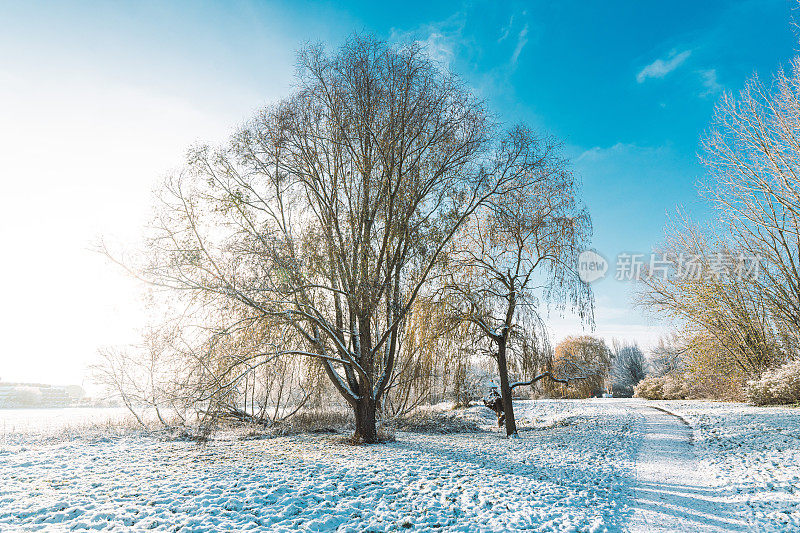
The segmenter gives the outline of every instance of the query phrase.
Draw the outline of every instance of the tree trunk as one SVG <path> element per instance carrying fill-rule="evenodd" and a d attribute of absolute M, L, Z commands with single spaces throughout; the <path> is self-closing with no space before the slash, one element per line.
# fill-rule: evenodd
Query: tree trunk
<path fill-rule="evenodd" d="M 352 439 L 356 443 L 370 444 L 378 442 L 377 433 L 377 419 L 376 415 L 377 409 L 377 404 L 368 394 L 367 397 L 361 399 L 354 405 L 355 419 L 355 432 Z"/>
<path fill-rule="evenodd" d="M 513 409 L 512 396 L 512 390 L 509 381 L 506 354 L 508 335 L 507 328 L 498 339 L 498 351 L 497 356 L 498 370 L 500 378 L 500 386 L 504 412 L 505 416 L 505 424 L 507 436 L 517 435 L 517 431 Z"/>

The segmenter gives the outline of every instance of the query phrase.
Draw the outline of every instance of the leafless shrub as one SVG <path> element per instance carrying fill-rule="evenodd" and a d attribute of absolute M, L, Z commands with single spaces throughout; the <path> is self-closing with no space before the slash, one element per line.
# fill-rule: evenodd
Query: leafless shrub
<path fill-rule="evenodd" d="M 739 380 L 732 380 L 729 374 L 694 371 L 675 372 L 662 376 L 653 376 L 643 379 L 634 389 L 634 397 L 656 400 L 688 400 L 705 399 L 739 401 L 743 401 L 743 382 Z"/>

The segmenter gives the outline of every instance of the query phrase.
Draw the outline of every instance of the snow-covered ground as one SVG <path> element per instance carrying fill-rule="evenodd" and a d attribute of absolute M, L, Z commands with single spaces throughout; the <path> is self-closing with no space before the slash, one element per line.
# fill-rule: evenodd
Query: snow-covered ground
<path fill-rule="evenodd" d="M 124 422 L 132 426 L 136 423 L 129 411 L 124 408 L 62 408 L 40 409 L 0 409 L 0 437 L 5 434 L 25 433 L 62 435 L 66 433 L 79 433 L 88 428 L 96 429 Z"/>
<path fill-rule="evenodd" d="M 110 436 L 97 433 L 82 437 L 30 431 L 0 432 L 0 531 L 112 529 L 315 531 L 400 531 L 408 529 L 456 531 L 609 531 L 646 530 L 654 523 L 686 530 L 799 529 L 800 483 L 798 468 L 800 411 L 696 402 L 646 402 L 631 400 L 541 401 L 516 403 L 522 439 L 503 439 L 493 425 L 493 415 L 482 407 L 472 407 L 461 415 L 482 422 L 484 431 L 441 435 L 399 432 L 395 443 L 354 447 L 329 434 L 243 440 L 235 434 L 222 435 L 205 445 L 126 433 Z M 646 407 L 651 404 L 678 412 L 697 429 L 688 428 L 677 418 Z"/>
<path fill-rule="evenodd" d="M 731 505 L 728 491 L 703 472 L 702 462 L 693 448 L 693 436 L 691 428 L 683 421 L 670 412 L 640 404 L 630 404 L 630 408 L 641 421 L 637 433 L 641 439 L 637 450 L 633 496 L 633 514 L 627 528 L 633 532 L 698 532 L 743 531 L 747 528 L 741 512 Z"/>
<path fill-rule="evenodd" d="M 704 474 L 725 490 L 729 507 L 737 510 L 752 529 L 760 531 L 800 531 L 800 409 L 791 407 L 758 407 L 732 403 L 717 403 L 690 401 L 650 402 L 684 417 L 693 429 L 696 451 Z"/>

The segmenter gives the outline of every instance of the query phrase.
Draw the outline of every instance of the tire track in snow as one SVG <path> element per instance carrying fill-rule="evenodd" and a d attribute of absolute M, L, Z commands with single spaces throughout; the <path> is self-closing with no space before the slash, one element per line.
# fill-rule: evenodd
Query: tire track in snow
<path fill-rule="evenodd" d="M 743 531 L 747 529 L 744 521 L 736 514 L 731 501 L 720 487 L 715 486 L 703 475 L 693 447 L 693 431 L 686 421 L 664 409 L 651 407 L 632 401 L 628 407 L 639 417 L 640 444 L 635 465 L 636 484 L 633 489 L 633 513 L 627 529 L 632 532 L 680 531 L 685 532 L 716 532 Z"/>

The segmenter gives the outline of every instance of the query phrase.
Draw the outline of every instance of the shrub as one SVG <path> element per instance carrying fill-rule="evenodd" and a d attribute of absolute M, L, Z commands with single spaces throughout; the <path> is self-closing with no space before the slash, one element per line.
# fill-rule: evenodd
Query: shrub
<path fill-rule="evenodd" d="M 664 377 L 663 394 L 663 399 L 667 399 L 671 400 L 676 399 L 685 399 L 689 394 L 689 388 L 686 382 L 686 376 L 682 375 L 668 375 Z"/>
<path fill-rule="evenodd" d="M 641 398 L 652 400 L 710 399 L 733 401 L 743 401 L 742 391 L 743 383 L 726 375 L 688 371 L 686 372 L 676 372 L 659 377 L 649 377 L 642 381 L 635 389 L 634 396 Z"/>
<path fill-rule="evenodd" d="M 652 400 L 658 400 L 663 399 L 663 390 L 666 379 L 665 377 L 648 377 L 641 381 L 634 389 L 634 397 L 642 398 Z"/>
<path fill-rule="evenodd" d="M 794 360 L 776 369 L 764 373 L 760 379 L 748 382 L 746 391 L 748 401 L 757 405 L 782 404 L 790 404 L 800 402 L 800 360 Z"/>

